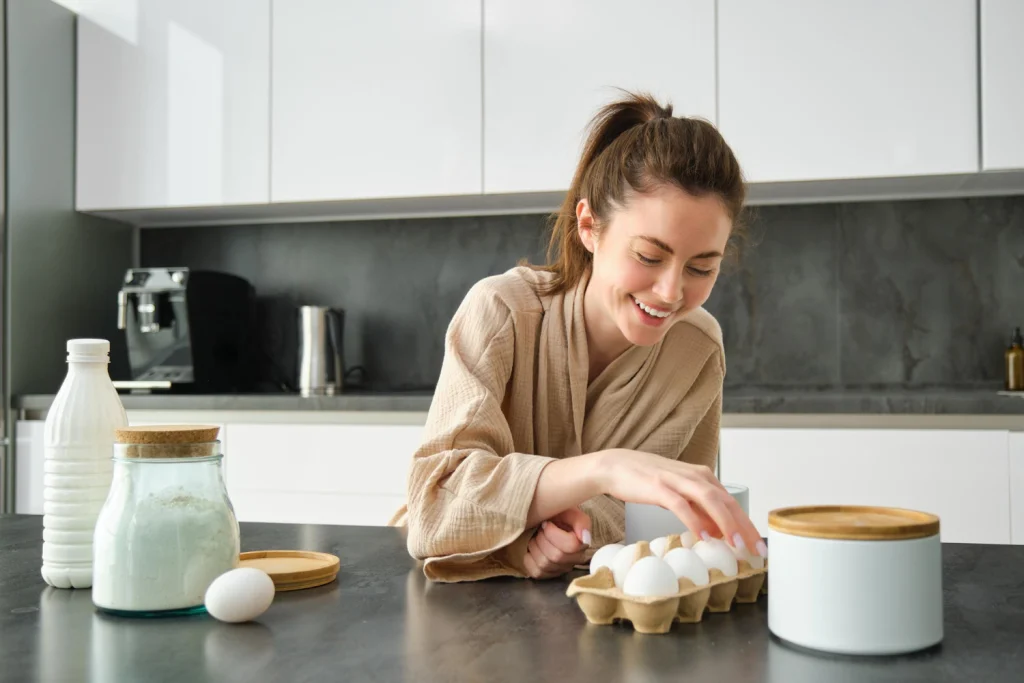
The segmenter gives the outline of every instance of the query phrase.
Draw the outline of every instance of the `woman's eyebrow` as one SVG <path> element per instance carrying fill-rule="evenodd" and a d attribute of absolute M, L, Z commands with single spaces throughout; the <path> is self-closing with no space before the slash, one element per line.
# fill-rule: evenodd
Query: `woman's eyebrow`
<path fill-rule="evenodd" d="M 648 236 L 640 235 L 636 237 L 648 242 L 671 255 L 674 255 L 674 250 L 668 245 L 662 241 L 656 238 Z"/>

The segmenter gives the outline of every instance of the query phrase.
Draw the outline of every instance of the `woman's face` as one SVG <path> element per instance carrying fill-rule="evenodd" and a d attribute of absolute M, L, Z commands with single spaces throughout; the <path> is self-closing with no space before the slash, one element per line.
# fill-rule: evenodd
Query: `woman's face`
<path fill-rule="evenodd" d="M 716 281 L 732 225 L 722 202 L 713 195 L 697 198 L 674 186 L 665 185 L 648 194 L 632 196 L 625 207 L 614 211 L 605 224 L 595 231 L 594 217 L 586 200 L 581 200 L 577 207 L 578 230 L 582 242 L 593 255 L 593 268 L 586 296 L 588 305 L 587 331 L 605 348 L 628 344 L 647 346 L 660 342 L 668 329 L 686 313 L 704 304 L 708 298 Z"/>

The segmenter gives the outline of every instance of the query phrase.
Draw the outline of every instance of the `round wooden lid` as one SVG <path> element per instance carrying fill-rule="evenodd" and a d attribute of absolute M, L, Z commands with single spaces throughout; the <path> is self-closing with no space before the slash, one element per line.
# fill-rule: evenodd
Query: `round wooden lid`
<path fill-rule="evenodd" d="M 832 506 L 808 506 L 777 509 L 769 513 L 769 528 L 782 533 L 815 538 L 847 540 L 904 540 L 934 536 L 939 533 L 940 523 L 937 515 L 906 509 L 885 507 L 836 505 Z"/>
<path fill-rule="evenodd" d="M 241 553 L 239 567 L 252 567 L 260 569 L 269 575 L 278 591 L 299 590 L 324 585 L 336 579 L 340 565 L 340 559 L 332 554 L 308 551 L 286 550 L 266 550 Z"/>
<path fill-rule="evenodd" d="M 210 425 L 145 425 L 120 428 L 115 430 L 115 442 L 126 444 L 171 444 L 204 443 L 215 441 L 219 432 L 219 427 Z"/>

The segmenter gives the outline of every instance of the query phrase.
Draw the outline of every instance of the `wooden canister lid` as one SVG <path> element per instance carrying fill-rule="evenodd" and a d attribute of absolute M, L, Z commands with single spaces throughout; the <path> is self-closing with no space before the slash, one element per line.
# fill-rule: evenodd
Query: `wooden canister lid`
<path fill-rule="evenodd" d="M 340 565 L 340 558 L 332 554 L 308 551 L 288 550 L 265 550 L 240 553 L 240 567 L 254 567 L 266 572 L 272 580 L 278 592 L 306 589 L 323 585 L 334 581 L 337 577 Z"/>
<path fill-rule="evenodd" d="M 202 443 L 215 441 L 219 432 L 219 427 L 207 425 L 146 425 L 142 426 L 131 426 L 115 429 L 115 442 L 130 444 L 169 444 Z"/>
<path fill-rule="evenodd" d="M 115 443 L 124 445 L 121 452 L 123 457 L 134 459 L 164 459 L 209 457 L 218 453 L 216 441 L 220 427 L 208 425 L 146 425 L 120 428 L 115 430 Z"/>
<path fill-rule="evenodd" d="M 939 518 L 935 515 L 923 512 L 898 508 L 884 507 L 835 505 L 831 506 L 810 506 L 782 508 L 770 512 L 768 521 L 771 529 L 782 533 L 815 538 L 846 540 L 904 540 L 937 536 L 940 528 Z"/>

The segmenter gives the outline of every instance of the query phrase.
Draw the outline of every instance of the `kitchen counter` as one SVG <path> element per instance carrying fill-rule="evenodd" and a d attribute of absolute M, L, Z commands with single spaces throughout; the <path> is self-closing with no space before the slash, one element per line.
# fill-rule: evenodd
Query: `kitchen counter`
<path fill-rule="evenodd" d="M 875 389 L 841 390 L 820 390 L 765 388 L 726 388 L 723 409 L 725 415 L 832 415 L 855 414 L 886 415 L 981 415 L 1024 416 L 1024 391 L 1019 395 L 1002 395 L 996 387 L 962 389 L 943 388 L 910 390 Z M 366 392 L 327 397 L 304 398 L 297 395 L 276 394 L 226 395 L 143 395 L 121 394 L 122 404 L 129 410 L 294 411 L 428 412 L 433 392 Z M 27 395 L 14 398 L 14 408 L 34 420 L 44 416 L 54 395 Z"/>
<path fill-rule="evenodd" d="M 504 579 L 453 585 L 428 584 L 406 553 L 401 533 L 393 528 L 242 524 L 242 549 L 295 548 L 331 552 L 342 558 L 338 581 L 324 587 L 278 595 L 270 609 L 253 624 L 221 624 L 206 615 L 148 620 L 109 617 L 93 610 L 89 592 L 48 588 L 40 577 L 41 517 L 0 515 L 0 681 L 36 681 L 288 681 L 294 683 L 325 680 L 426 681 L 707 681 L 753 682 L 856 681 L 1020 681 L 1024 661 L 1021 635 L 1024 631 L 1024 546 L 944 545 L 945 640 L 940 646 L 908 656 L 881 658 L 836 657 L 795 649 L 772 637 L 767 627 L 768 597 L 725 614 L 707 614 L 700 625 L 675 625 L 670 634 L 643 636 L 624 626 L 590 626 L 566 593 L 567 579 L 538 582 Z"/>

